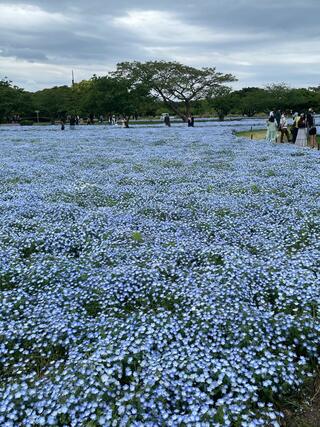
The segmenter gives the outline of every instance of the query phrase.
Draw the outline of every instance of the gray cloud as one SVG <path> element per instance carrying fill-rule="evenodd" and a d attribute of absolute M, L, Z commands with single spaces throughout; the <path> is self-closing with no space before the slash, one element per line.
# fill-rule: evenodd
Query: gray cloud
<path fill-rule="evenodd" d="M 90 78 L 93 73 L 104 74 L 115 67 L 116 63 L 123 60 L 136 60 L 160 59 L 175 60 L 196 66 L 216 66 L 219 71 L 234 73 L 239 79 L 238 86 L 263 85 L 267 83 L 284 81 L 294 86 L 318 85 L 318 71 L 320 63 L 320 28 L 317 21 L 320 10 L 320 2 L 316 0 L 295 1 L 289 0 L 261 2 L 254 0 L 178 0 L 146 1 L 110 0 L 106 3 L 101 0 L 54 0 L 20 0 L 19 2 L 9 1 L 0 1 L 0 74 L 6 75 L 16 83 L 32 90 L 53 85 L 69 83 L 71 69 L 75 69 L 77 79 Z"/>

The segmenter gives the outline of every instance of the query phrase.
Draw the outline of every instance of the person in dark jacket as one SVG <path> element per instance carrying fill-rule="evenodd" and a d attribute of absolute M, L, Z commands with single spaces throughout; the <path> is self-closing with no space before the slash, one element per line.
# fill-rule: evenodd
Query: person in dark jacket
<path fill-rule="evenodd" d="M 165 118 L 164 116 L 164 122 L 166 126 L 170 127 L 171 125 L 170 118 L 169 114 L 166 114 Z"/>
<path fill-rule="evenodd" d="M 315 148 L 316 144 L 316 137 L 317 131 L 315 123 L 315 115 L 313 110 L 311 109 L 313 108 L 309 108 L 307 115 L 307 123 L 308 133 L 310 140 L 310 144 L 312 148 Z"/>
<path fill-rule="evenodd" d="M 75 129 L 75 122 L 76 124 L 75 116 L 72 115 L 70 118 L 70 129 Z"/>
<path fill-rule="evenodd" d="M 192 114 L 190 114 L 188 118 L 188 127 L 194 127 L 194 118 Z"/>
<path fill-rule="evenodd" d="M 280 129 L 281 113 L 281 111 L 279 110 L 277 110 L 274 116 L 276 120 L 279 131 Z"/>

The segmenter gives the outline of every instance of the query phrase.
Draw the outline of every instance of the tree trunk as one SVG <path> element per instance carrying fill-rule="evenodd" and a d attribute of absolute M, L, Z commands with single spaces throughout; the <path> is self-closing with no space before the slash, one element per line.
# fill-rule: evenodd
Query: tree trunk
<path fill-rule="evenodd" d="M 162 91 L 158 89 L 158 92 L 162 98 L 165 104 L 172 109 L 173 112 L 177 115 L 185 122 L 187 122 L 187 115 L 185 114 L 181 111 L 175 106 L 174 102 L 167 98 L 166 97 L 162 92 Z"/>
<path fill-rule="evenodd" d="M 191 109 L 190 103 L 189 101 L 185 101 L 185 110 L 186 112 L 184 120 L 186 123 L 188 120 L 188 118 L 191 114 L 190 108 Z"/>

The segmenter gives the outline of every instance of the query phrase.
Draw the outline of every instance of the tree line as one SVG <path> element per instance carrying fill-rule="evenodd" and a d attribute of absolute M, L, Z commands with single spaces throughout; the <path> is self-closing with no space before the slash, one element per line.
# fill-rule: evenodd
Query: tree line
<path fill-rule="evenodd" d="M 267 113 L 271 110 L 303 111 L 312 106 L 316 111 L 320 111 L 320 87 L 300 88 L 291 88 L 285 84 L 272 84 L 263 88 L 249 87 L 238 90 L 232 90 L 229 84 L 237 80 L 235 76 L 218 72 L 215 68 L 195 68 L 175 62 L 151 61 L 143 63 L 135 61 L 119 63 L 116 70 L 104 76 L 93 75 L 90 80 L 84 80 L 71 86 L 58 86 L 33 92 L 29 92 L 15 85 L 5 77 L 0 82 L 0 122 L 7 122 L 23 120 L 38 121 L 52 121 L 65 119 L 70 115 L 78 115 L 82 117 L 94 116 L 98 117 L 112 114 L 124 117 L 157 117 L 164 112 L 171 112 L 185 122 L 191 113 L 198 116 L 217 116 L 221 121 L 229 114 L 252 117 L 260 113 Z"/>

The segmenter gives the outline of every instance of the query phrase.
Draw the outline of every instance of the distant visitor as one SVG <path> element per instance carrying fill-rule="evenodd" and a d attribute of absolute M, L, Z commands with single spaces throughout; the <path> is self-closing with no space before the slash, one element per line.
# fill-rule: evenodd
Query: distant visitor
<path fill-rule="evenodd" d="M 169 114 L 166 114 L 164 118 L 164 122 L 166 126 L 170 127 L 171 125 L 170 118 Z"/>

